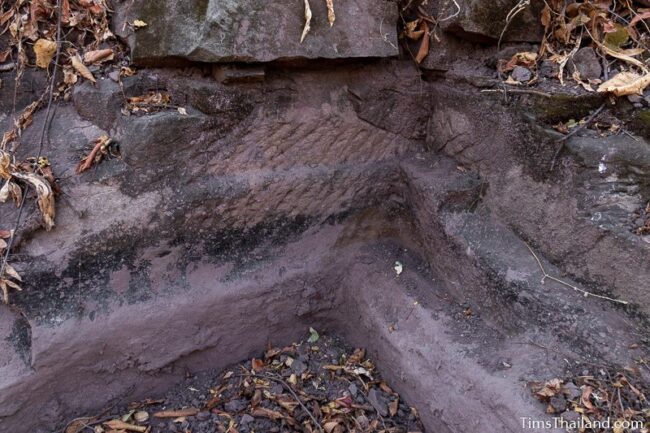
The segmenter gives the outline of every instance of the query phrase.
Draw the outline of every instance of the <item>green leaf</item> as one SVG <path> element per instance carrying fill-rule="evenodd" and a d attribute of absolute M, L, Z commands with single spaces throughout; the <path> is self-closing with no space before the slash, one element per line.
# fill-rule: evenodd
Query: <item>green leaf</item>
<path fill-rule="evenodd" d="M 310 327 L 309 329 L 310 335 L 307 341 L 310 343 L 314 343 L 318 341 L 320 337 L 317 331 L 314 329 Z"/>

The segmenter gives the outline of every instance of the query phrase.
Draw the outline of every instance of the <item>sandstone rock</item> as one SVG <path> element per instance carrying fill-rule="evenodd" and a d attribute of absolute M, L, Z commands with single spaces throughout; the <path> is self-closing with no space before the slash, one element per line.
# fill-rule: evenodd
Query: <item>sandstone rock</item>
<path fill-rule="evenodd" d="M 545 78 L 554 78 L 558 76 L 559 70 L 559 65 L 555 62 L 547 59 L 542 61 L 539 67 L 539 75 Z"/>
<path fill-rule="evenodd" d="M 530 70 L 524 67 L 518 66 L 516 66 L 512 72 L 511 77 L 516 81 L 524 83 L 530 81 L 531 77 L 532 79 L 532 74 Z"/>
<path fill-rule="evenodd" d="M 180 2 L 173 0 L 163 0 L 155 2 L 139 0 L 118 7 L 114 28 L 119 35 L 125 21 L 142 20 L 149 25 L 130 34 L 128 38 L 134 62 L 142 64 L 167 64 L 175 60 L 203 62 L 266 62 L 281 59 L 293 59 L 379 57 L 398 55 L 396 26 L 397 20 L 397 9 L 395 3 L 366 0 L 337 3 L 335 26 L 329 27 L 325 2 L 312 2 L 312 14 L 311 31 L 301 45 L 300 37 L 304 23 L 304 12 L 302 3 L 291 0 L 280 0 L 272 2 L 257 0 L 191 0 Z"/>
<path fill-rule="evenodd" d="M 455 6 L 454 2 L 440 2 L 436 16 L 443 18 L 454 16 L 454 18 L 442 22 L 442 28 L 457 35 L 462 38 L 482 43 L 493 42 L 499 39 L 506 25 L 506 16 L 518 4 L 518 0 L 497 0 L 493 1 L 477 0 L 463 0 L 458 2 L 460 10 Z M 543 29 L 539 17 L 544 4 L 542 0 L 533 0 L 530 5 L 518 14 L 509 24 L 503 36 L 503 42 L 540 42 L 543 36 Z"/>
<path fill-rule="evenodd" d="M 589 47 L 584 47 L 577 51 L 569 63 L 569 71 L 572 75 L 576 71 L 580 74 L 581 78 L 586 80 L 599 79 L 602 74 L 602 67 L 598 56 L 593 48 Z"/>

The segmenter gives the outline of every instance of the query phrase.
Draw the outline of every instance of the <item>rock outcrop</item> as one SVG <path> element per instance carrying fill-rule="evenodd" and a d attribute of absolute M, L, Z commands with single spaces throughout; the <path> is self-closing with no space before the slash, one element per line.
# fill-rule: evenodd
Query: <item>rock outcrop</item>
<path fill-rule="evenodd" d="M 539 409 L 521 388 L 521 380 L 554 377 L 584 361 L 624 365 L 647 348 L 630 349 L 645 332 L 649 310 L 650 242 L 632 231 L 630 212 L 650 201 L 648 143 L 644 138 L 579 136 L 569 140 L 554 172 L 548 173 L 558 135 L 547 125 L 584 116 L 604 102 L 600 96 L 514 94 L 505 102 L 490 64 L 506 13 L 516 2 L 459 1 L 461 12 L 443 23 L 443 44 L 432 43 L 431 55 L 418 70 L 405 52 L 398 55 L 399 13 L 394 1 L 336 1 L 337 21 L 331 29 L 326 21 L 325 2 L 312 1 L 313 29 L 303 44 L 299 43 L 304 18 L 301 1 L 137 1 L 118 4 L 114 32 L 126 36 L 135 62 L 146 66 L 120 83 L 99 76 L 97 85 L 78 84 L 70 101 L 57 105 L 44 150 L 61 186 L 55 230 L 43 232 L 36 209 L 27 207 L 12 263 L 24 277 L 24 292 L 12 294 L 13 307 L 0 306 L 0 431 L 52 432 L 72 417 L 96 413 L 108 400 L 125 401 L 158 394 L 191 371 L 221 367 L 256 354 L 270 341 L 279 345 L 298 338 L 307 326 L 342 334 L 354 343 L 368 347 L 398 389 L 418 410 L 430 431 L 520 431 L 520 419 Z M 79 176 L 73 171 L 91 142 L 104 133 L 114 139 L 116 155 Z M 135 114 L 122 111 L 126 98 L 152 91 L 170 93 L 173 107 Z M 519 14 L 504 42 L 538 41 L 534 7 Z M 44 113 L 40 111 L 22 137 L 18 158 L 35 155 Z M 24 107 L 46 82 L 44 74 L 30 73 L 17 91 L 17 107 Z M 1 73 L 0 126 L 10 125 L 13 74 Z M 630 302 L 626 307 L 542 279 L 532 248 L 546 269 L 583 291 Z M 0 207 L 0 221 L 15 221 L 17 210 L 7 204 Z M 453 2 L 429 2 L 429 6 L 453 15 Z M 126 32 L 135 18 L 149 24 L 136 32 Z M 404 266 L 401 276 L 393 271 L 396 260 Z"/>

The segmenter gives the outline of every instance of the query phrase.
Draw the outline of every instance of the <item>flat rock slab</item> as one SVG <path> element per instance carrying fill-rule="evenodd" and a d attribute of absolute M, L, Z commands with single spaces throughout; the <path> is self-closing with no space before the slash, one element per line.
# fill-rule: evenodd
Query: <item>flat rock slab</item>
<path fill-rule="evenodd" d="M 308 59 L 323 58 L 330 59 L 396 56 L 398 52 L 396 25 L 398 15 L 395 3 L 383 0 L 335 1 L 336 21 L 331 28 L 328 22 L 326 0 L 311 0 L 312 19 L 310 31 L 302 44 L 300 39 L 304 23 L 304 4 L 302 0 L 183 0 L 160 0 L 155 2 L 144 0 L 137 0 L 129 7 L 121 5 L 116 12 L 116 32 L 131 28 L 124 21 L 131 23 L 138 18 L 148 25 L 128 35 L 133 61 L 140 64 L 163 64 L 178 60 L 215 63 L 220 62 L 265 62 L 283 59 Z"/>

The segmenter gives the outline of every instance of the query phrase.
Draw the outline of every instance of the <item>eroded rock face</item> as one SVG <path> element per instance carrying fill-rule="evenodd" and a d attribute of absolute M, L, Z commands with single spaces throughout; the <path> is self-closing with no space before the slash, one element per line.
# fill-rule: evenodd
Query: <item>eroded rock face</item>
<path fill-rule="evenodd" d="M 448 0 L 447 1 L 433 2 L 429 6 L 442 21 L 441 25 L 444 30 L 455 34 L 465 39 L 476 42 L 489 43 L 502 37 L 502 42 L 540 42 L 543 35 L 543 29 L 539 17 L 544 4 L 542 0 L 533 0 L 527 5 L 519 10 L 517 6 L 520 0 L 459 0 L 455 2 Z M 508 23 L 508 14 L 518 11 Z"/>
<path fill-rule="evenodd" d="M 541 280 L 540 270 L 525 243 L 535 248 L 548 270 L 581 287 L 636 303 L 640 312 L 650 313 L 650 296 L 644 286 L 650 274 L 650 247 L 612 217 L 606 226 L 592 218 L 602 204 L 613 217 L 648 200 L 648 143 L 640 139 L 607 141 L 576 137 L 568 143 L 560 174 L 549 177 L 545 168 L 555 149 L 540 124 L 554 124 L 568 115 L 581 118 L 603 102 L 599 96 L 560 95 L 539 100 L 523 95 L 516 105 L 504 104 L 502 95 L 476 89 L 491 82 L 484 61 L 497 50 L 468 43 L 464 38 L 493 43 L 513 2 L 463 1 L 463 11 L 444 25 L 452 45 L 432 45 L 431 57 L 444 47 L 451 74 L 424 80 L 409 59 L 358 60 L 393 55 L 397 51 L 395 3 L 379 1 L 336 1 L 338 18 L 333 29 L 326 24 L 324 2 L 313 0 L 313 29 L 302 46 L 298 43 L 303 22 L 301 2 L 215 1 L 139 1 L 119 11 L 120 20 L 142 19 L 150 25 L 130 36 L 135 59 L 142 63 L 265 61 L 293 58 L 347 58 L 343 64 L 294 68 L 289 63 L 253 65 L 266 72 L 245 83 L 213 80 L 210 66 L 187 69 L 142 69 L 119 86 L 104 76 L 97 85 L 77 85 L 70 102 L 57 107 L 45 149 L 65 194 L 58 201 L 57 227 L 52 232 L 41 231 L 37 211 L 28 206 L 13 264 L 24 277 L 24 292 L 11 294 L 17 310 L 0 307 L 0 430 L 52 431 L 70 415 L 94 414 L 106 400 L 150 397 L 192 370 L 222 366 L 253 355 L 269 341 L 280 345 L 298 337 L 308 325 L 342 332 L 354 342 L 370 348 L 417 407 L 430 431 L 518 431 L 520 416 L 530 416 L 535 408 L 521 395 L 521 377 L 555 377 L 567 367 L 563 356 L 540 367 L 539 355 L 512 342 L 534 341 L 581 358 L 588 354 L 624 365 L 627 348 L 637 341 L 636 322 L 603 302 Z M 166 91 L 188 114 L 172 109 L 128 117 L 120 111 L 125 98 L 150 91 Z M 105 133 L 115 140 L 122 153 L 77 176 L 74 169 L 92 141 Z M 45 113 L 39 112 L 23 136 L 18 158 L 34 155 Z M 9 124 L 11 86 L 0 88 L 0 125 Z M 45 83 L 44 74 L 18 90 L 20 107 Z M 15 221 L 16 208 L 0 205 L 1 221 Z M 505 40 L 532 34 L 514 25 Z M 512 370 L 493 373 L 505 353 Z M 405 272 L 396 277 L 393 266 L 399 259 Z M 626 197 L 611 189 L 627 182 Z M 129 395 L 134 382 L 142 388 Z M 438 372 L 422 379 L 422 371 Z"/>
<path fill-rule="evenodd" d="M 397 12 L 396 3 L 383 0 L 360 0 L 352 2 L 336 2 L 336 23 L 329 27 L 325 0 L 311 1 L 312 16 L 311 30 L 302 44 L 300 40 L 305 19 L 303 2 L 291 0 L 270 1 L 260 0 L 191 0 L 184 1 L 168 0 L 155 1 L 137 0 L 120 6 L 115 28 L 119 32 L 123 21 L 144 20 L 148 26 L 133 33 L 128 37 L 132 50 L 132 58 L 137 63 L 168 63 L 176 59 L 203 62 L 266 62 L 280 59 L 351 58 L 382 57 L 398 55 L 396 26 Z"/>

